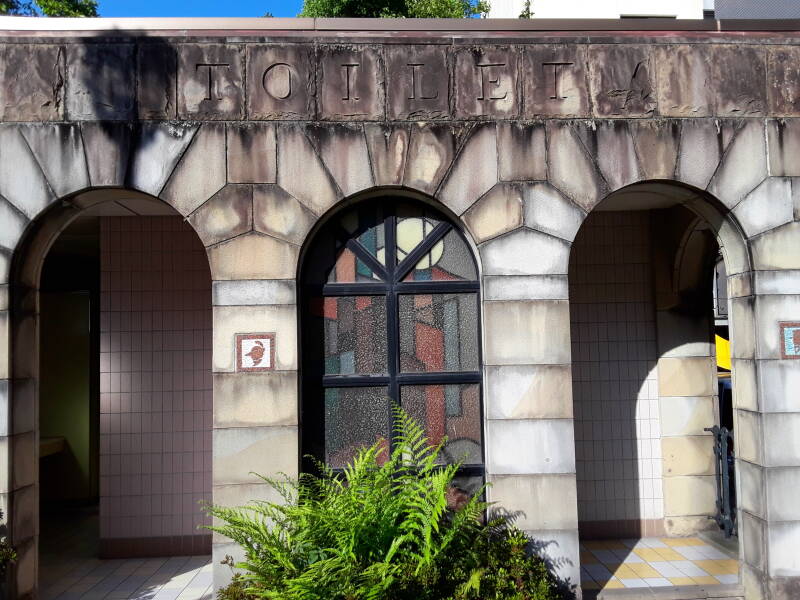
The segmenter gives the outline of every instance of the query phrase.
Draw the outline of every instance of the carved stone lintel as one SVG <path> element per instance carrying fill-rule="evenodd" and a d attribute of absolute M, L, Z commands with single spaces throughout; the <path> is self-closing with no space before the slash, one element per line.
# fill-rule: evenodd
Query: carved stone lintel
<path fill-rule="evenodd" d="M 223 44 L 189 44 L 180 46 L 178 64 L 178 118 L 189 119 L 222 120 L 235 120 L 242 119 L 244 115 L 244 92 L 243 87 L 244 75 L 243 52 L 240 46 Z"/>
<path fill-rule="evenodd" d="M 247 111 L 249 119 L 311 119 L 315 118 L 314 103 L 314 77 L 313 48 L 307 45 L 297 44 L 275 45 L 255 44 L 247 46 Z"/>
<path fill-rule="evenodd" d="M 325 120 L 349 120 L 370 121 L 383 119 L 385 115 L 383 62 L 378 48 L 367 46 L 332 46 L 321 46 L 319 52 L 318 85 L 319 117 Z"/>
<path fill-rule="evenodd" d="M 439 45 L 415 45 L 411 46 L 394 46 L 386 49 L 387 75 L 388 118 L 398 120 L 425 120 L 446 118 L 450 116 L 448 91 L 449 83 L 447 64 L 446 48 Z"/>
<path fill-rule="evenodd" d="M 517 90 L 518 52 L 515 48 L 503 47 L 473 47 L 456 50 L 454 81 L 456 118 L 512 118 L 518 115 L 520 111 Z"/>
<path fill-rule="evenodd" d="M 560 46 L 531 46 L 524 50 L 522 74 L 525 103 L 524 116 L 529 117 L 547 116 L 552 117 L 589 117 L 589 109 L 585 69 L 586 55 L 585 46 Z"/>

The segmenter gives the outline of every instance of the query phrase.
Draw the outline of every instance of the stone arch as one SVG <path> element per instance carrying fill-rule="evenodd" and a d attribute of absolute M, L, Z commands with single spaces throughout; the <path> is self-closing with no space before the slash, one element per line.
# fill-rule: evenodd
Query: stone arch
<path fill-rule="evenodd" d="M 19 597 L 28 597 L 38 585 L 38 549 L 39 515 L 38 486 L 39 392 L 40 282 L 45 259 L 57 238 L 73 221 L 105 204 L 114 204 L 116 214 L 139 215 L 180 216 L 174 209 L 161 200 L 143 192 L 117 187 L 103 187 L 77 191 L 51 203 L 29 221 L 13 249 L 5 293 L 8 300 L 8 309 L 5 313 L 8 348 L 8 370 L 4 388 L 8 418 L 8 470 L 4 474 L 7 478 L 9 526 L 10 539 L 18 551 L 19 559 L 13 570 L 13 588 Z"/>

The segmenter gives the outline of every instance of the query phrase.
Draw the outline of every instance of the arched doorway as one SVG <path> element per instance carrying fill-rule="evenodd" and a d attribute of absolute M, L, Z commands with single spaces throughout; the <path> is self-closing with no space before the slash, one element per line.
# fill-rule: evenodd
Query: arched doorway
<path fill-rule="evenodd" d="M 205 250 L 196 233 L 172 208 L 155 198 L 132 190 L 106 189 L 84 192 L 50 209 L 33 224 L 15 254 L 12 275 L 12 401 L 17 412 L 28 410 L 37 417 L 29 424 L 30 446 L 16 449 L 13 477 L 29 479 L 28 496 L 15 501 L 14 514 L 32 522 L 31 542 L 38 551 L 38 565 L 34 570 L 42 594 L 136 593 L 158 589 L 179 573 L 193 580 L 208 562 L 212 539 L 201 527 L 209 522 L 199 502 L 211 500 L 211 280 Z M 107 557 L 134 561 L 103 562 Z M 30 469 L 17 468 L 25 460 Z"/>
<path fill-rule="evenodd" d="M 608 196 L 588 216 L 577 235 L 571 252 L 569 273 L 579 530 L 581 541 L 582 586 L 585 591 L 635 587 L 656 589 L 687 585 L 738 586 L 739 552 L 736 536 L 727 537 L 719 519 L 724 488 L 713 428 L 725 424 L 726 413 L 736 412 L 718 393 L 718 372 L 714 339 L 713 273 L 720 250 L 730 275 L 749 271 L 748 253 L 734 223 L 707 194 L 673 184 L 655 182 L 631 185 Z M 737 340 L 735 321 L 732 325 L 734 344 L 748 346 L 746 326 Z M 732 466 L 734 453 L 732 447 L 720 460 Z"/>

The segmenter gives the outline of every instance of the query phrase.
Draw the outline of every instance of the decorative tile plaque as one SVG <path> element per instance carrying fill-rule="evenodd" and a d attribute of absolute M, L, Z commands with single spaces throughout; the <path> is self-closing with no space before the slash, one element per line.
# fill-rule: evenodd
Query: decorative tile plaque
<path fill-rule="evenodd" d="M 800 359 L 800 322 L 780 322 L 781 351 L 783 359 Z"/>
<path fill-rule="evenodd" d="M 257 334 L 236 334 L 237 371 L 244 372 L 256 372 L 274 370 L 275 342 L 275 333 L 259 333 Z"/>

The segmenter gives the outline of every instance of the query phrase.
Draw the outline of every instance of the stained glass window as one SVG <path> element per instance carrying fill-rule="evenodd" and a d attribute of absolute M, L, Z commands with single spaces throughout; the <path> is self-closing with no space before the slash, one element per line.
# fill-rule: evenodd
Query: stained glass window
<path fill-rule="evenodd" d="M 447 439 L 441 459 L 461 462 L 464 485 L 472 489 L 483 478 L 483 454 L 480 383 L 478 276 L 473 254 L 460 231 L 430 207 L 403 200 L 391 203 L 385 200 L 363 203 L 330 220 L 309 246 L 301 275 L 302 331 L 302 451 L 335 468 L 343 468 L 359 448 L 381 440 L 389 451 L 392 445 L 391 404 L 401 405 L 425 428 L 432 445 Z"/>

